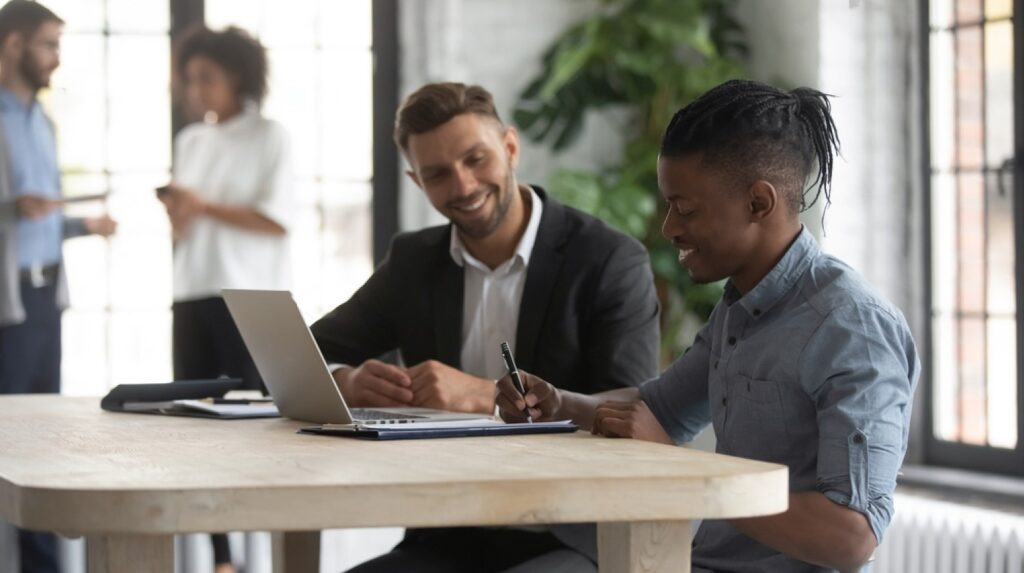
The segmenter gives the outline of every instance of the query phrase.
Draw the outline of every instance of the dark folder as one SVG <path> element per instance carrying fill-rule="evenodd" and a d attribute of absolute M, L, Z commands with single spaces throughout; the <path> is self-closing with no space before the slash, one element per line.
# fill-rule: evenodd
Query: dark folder
<path fill-rule="evenodd" d="M 531 423 L 495 423 L 475 425 L 471 422 L 448 424 L 440 423 L 423 423 L 389 424 L 376 426 L 368 425 L 350 425 L 328 424 L 301 428 L 298 432 L 323 435 L 379 440 L 469 437 L 531 434 L 570 433 L 579 430 L 576 425 L 566 422 Z"/>
<path fill-rule="evenodd" d="M 124 384 L 114 387 L 101 401 L 101 408 L 107 411 L 116 412 L 153 414 L 221 419 L 237 419 L 279 417 L 276 409 L 268 408 L 268 402 L 254 402 L 252 408 L 245 408 L 236 406 L 219 408 L 215 403 L 201 408 L 180 403 L 180 401 L 193 401 L 222 399 L 228 391 L 239 389 L 242 384 L 242 379 L 220 378 L 221 379 L 178 381 L 169 383 L 143 384 Z"/>

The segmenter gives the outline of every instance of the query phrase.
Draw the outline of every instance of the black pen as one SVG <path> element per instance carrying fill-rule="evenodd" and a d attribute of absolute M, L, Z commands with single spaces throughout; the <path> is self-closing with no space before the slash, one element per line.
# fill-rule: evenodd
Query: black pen
<path fill-rule="evenodd" d="M 510 349 L 507 342 L 501 342 L 501 350 L 502 356 L 509 374 L 515 387 L 524 398 L 524 404 L 525 402 L 526 390 L 522 383 L 520 376 Z M 534 423 L 529 413 L 529 406 L 527 405 L 524 412 L 529 423 Z"/>

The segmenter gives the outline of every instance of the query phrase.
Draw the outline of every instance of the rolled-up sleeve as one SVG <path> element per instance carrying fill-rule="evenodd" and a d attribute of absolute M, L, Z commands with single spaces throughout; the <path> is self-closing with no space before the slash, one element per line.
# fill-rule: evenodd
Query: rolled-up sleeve
<path fill-rule="evenodd" d="M 913 395 L 919 375 L 920 367 L 913 341 L 905 321 L 888 309 L 869 304 L 838 307 L 824 319 L 801 354 L 800 365 L 801 386 L 815 402 L 819 437 L 817 472 L 817 488 L 832 501 L 864 514 L 868 520 L 879 543 L 893 515 L 893 497 L 898 472 L 906 452 Z"/>
<path fill-rule="evenodd" d="M 693 345 L 657 377 L 643 384 L 640 389 L 641 398 L 676 444 L 688 443 L 709 424 L 711 419 L 708 395 L 708 376 L 710 353 L 708 333 L 715 316 L 714 312 L 708 323 L 698 334 Z"/>

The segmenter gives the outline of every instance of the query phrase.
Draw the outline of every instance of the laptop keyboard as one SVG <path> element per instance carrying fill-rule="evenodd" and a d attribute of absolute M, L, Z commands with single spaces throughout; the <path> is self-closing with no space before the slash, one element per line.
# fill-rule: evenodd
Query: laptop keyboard
<path fill-rule="evenodd" d="M 417 419 L 425 419 L 426 416 L 407 414 L 401 414 L 371 409 L 357 408 L 352 408 L 351 412 L 353 419 L 360 422 L 386 422 L 395 423 L 408 422 Z"/>

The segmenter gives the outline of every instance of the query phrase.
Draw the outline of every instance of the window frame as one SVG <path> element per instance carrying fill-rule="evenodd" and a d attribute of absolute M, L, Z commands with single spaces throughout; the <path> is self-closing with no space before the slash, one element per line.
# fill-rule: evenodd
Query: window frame
<path fill-rule="evenodd" d="M 923 214 L 924 251 L 922 259 L 926 287 L 923 291 L 924 329 L 922 389 L 924 393 L 923 457 L 926 464 L 1018 476 L 1024 476 L 1024 264 L 1024 194 L 1024 175 L 1021 161 L 1013 161 L 1013 191 L 1015 279 L 1017 350 L 1017 442 L 1014 450 L 939 440 L 935 435 L 933 403 L 935 389 L 932 373 L 934 368 L 932 242 L 932 175 L 930 90 L 931 86 L 930 66 L 931 62 L 930 45 L 932 34 L 929 0 L 919 0 L 919 46 L 921 78 L 921 132 L 923 136 L 920 171 L 924 191 L 922 204 Z M 1013 0 L 1013 14 L 1009 20 L 1013 25 L 1013 58 L 1014 158 L 1019 157 L 1024 145 L 1024 29 L 1019 19 L 1024 13 L 1024 0 Z M 980 25 L 990 22 L 982 13 Z"/>

